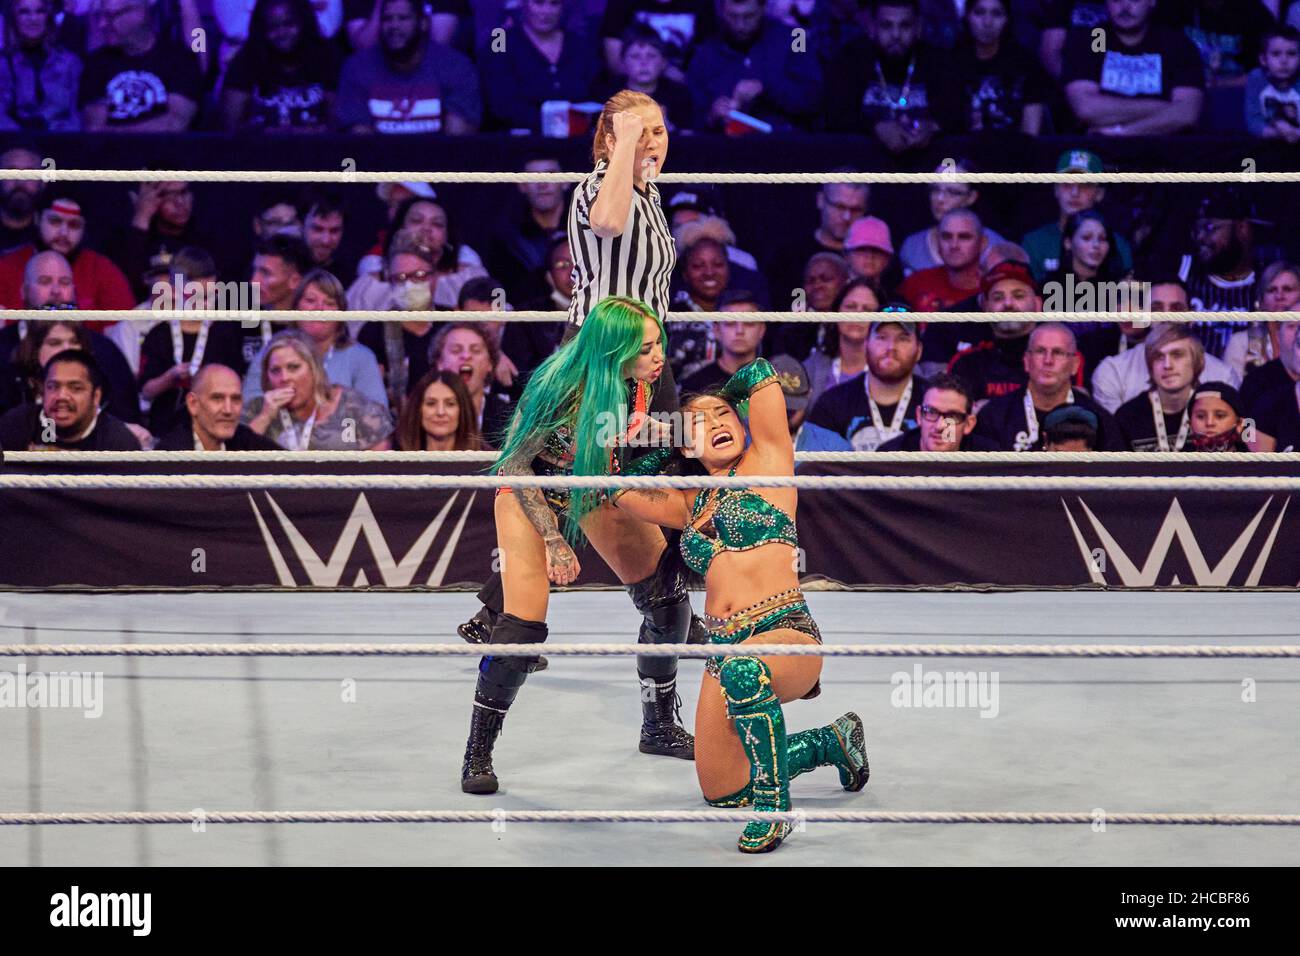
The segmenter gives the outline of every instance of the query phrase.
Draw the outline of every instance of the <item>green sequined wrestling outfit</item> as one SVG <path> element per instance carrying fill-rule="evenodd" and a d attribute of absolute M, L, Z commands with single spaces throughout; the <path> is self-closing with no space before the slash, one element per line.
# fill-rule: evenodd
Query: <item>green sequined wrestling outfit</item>
<path fill-rule="evenodd" d="M 709 659 L 706 672 L 718 679 L 729 717 L 750 762 L 750 782 L 738 792 L 707 801 L 718 808 L 752 806 L 759 811 L 789 811 L 789 780 L 820 766 L 835 766 L 844 789 L 855 792 L 865 787 L 869 774 L 862 721 L 852 712 L 823 727 L 786 736 L 783 708 L 773 688 L 771 667 L 759 657 L 735 656 Z M 680 542 L 681 557 L 690 568 L 705 577 L 714 558 L 720 553 L 751 550 L 773 542 L 798 546 L 795 522 L 791 516 L 749 488 L 726 488 L 698 493 Z M 795 629 L 821 643 L 821 634 L 798 587 L 768 597 L 726 618 L 704 615 L 713 643 L 736 644 L 777 629 Z M 739 370 L 721 391 L 746 416 L 749 397 L 759 389 L 778 382 L 769 362 L 759 359 Z M 792 830 L 789 823 L 768 823 L 758 819 L 746 826 L 737 846 L 742 852 L 757 853 L 774 850 Z M 819 682 L 805 696 L 805 700 L 819 694 Z"/>

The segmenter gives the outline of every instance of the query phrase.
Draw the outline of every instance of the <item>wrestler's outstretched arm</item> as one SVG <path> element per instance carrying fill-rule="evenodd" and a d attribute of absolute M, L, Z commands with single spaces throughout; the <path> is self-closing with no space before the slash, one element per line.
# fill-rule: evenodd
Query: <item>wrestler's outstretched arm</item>
<path fill-rule="evenodd" d="M 679 530 L 685 527 L 690 517 L 690 502 L 687 492 L 676 489 L 620 489 L 612 498 L 614 506 L 648 523 Z"/>

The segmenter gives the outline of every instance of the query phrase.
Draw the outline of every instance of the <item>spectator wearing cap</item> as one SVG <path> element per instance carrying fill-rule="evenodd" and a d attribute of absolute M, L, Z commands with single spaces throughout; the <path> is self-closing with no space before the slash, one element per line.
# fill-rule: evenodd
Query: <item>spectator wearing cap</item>
<path fill-rule="evenodd" d="M 690 59 L 686 81 L 695 102 L 695 128 L 703 131 L 724 129 L 731 114 L 739 111 L 780 129 L 811 128 L 822 100 L 822 69 L 817 59 L 792 45 L 789 28 L 764 14 L 764 0 L 719 0 L 717 32 L 700 41 Z"/>
<path fill-rule="evenodd" d="M 772 285 L 777 303 L 793 302 L 798 295 L 797 289 L 802 288 L 803 272 L 812 256 L 820 252 L 843 254 L 845 241 L 852 222 L 866 215 L 869 209 L 870 187 L 864 183 L 825 183 L 816 193 L 817 226 L 809 232 L 792 230 L 792 236 L 779 244 L 767 264 L 766 273 L 772 277 Z M 848 168 L 840 168 L 834 172 L 858 172 Z"/>
<path fill-rule="evenodd" d="M 1069 105 L 1081 127 L 1091 133 L 1112 136 L 1155 136 L 1186 131 L 1197 127 L 1204 97 L 1205 79 L 1199 52 L 1183 33 L 1153 21 L 1156 0 L 1105 0 L 1109 21 L 1105 28 L 1105 51 L 1098 52 L 1092 30 L 1074 28 L 1067 39 L 1061 80 Z"/>
<path fill-rule="evenodd" d="M 668 58 L 668 47 L 655 29 L 647 24 L 636 21 L 623 33 L 617 71 L 602 88 L 597 99 L 603 102 L 621 90 L 628 89 L 651 96 L 659 105 L 669 134 L 691 130 L 694 124 L 694 104 L 688 86 L 666 75 L 672 67 Z"/>
<path fill-rule="evenodd" d="M 899 255 L 900 262 L 905 275 L 942 265 L 940 253 L 938 224 L 948 213 L 956 210 L 973 208 L 979 199 L 979 192 L 972 184 L 938 180 L 929 186 L 929 208 L 935 224 L 911 234 L 903 241 Z M 957 159 L 952 167 L 940 166 L 935 172 L 943 172 L 950 168 L 958 172 L 975 172 L 974 164 L 965 159 Z M 985 226 L 983 251 L 990 245 L 1007 241 L 998 233 Z"/>
<path fill-rule="evenodd" d="M 870 323 L 866 346 L 868 367 L 862 374 L 829 389 L 820 396 L 809 412 L 799 439 L 800 451 L 833 451 L 840 450 L 873 451 L 905 430 L 917 427 L 917 411 L 925 392 L 925 382 L 913 372 L 923 353 L 916 324 L 891 315 Z"/>
<path fill-rule="evenodd" d="M 187 394 L 199 370 L 209 363 L 243 369 L 243 335 L 237 323 L 228 321 L 172 319 L 156 323 L 142 339 L 139 378 L 141 397 L 149 403 L 147 423 L 152 434 L 161 436 L 186 423 L 188 418 Z M 156 299 L 158 308 L 217 308 L 213 288 L 217 278 L 215 264 L 211 256 L 200 248 L 188 247 L 179 251 L 172 262 L 172 273 L 167 277 L 166 294 Z M 194 289 L 203 289 L 202 299 L 194 301 Z"/>
<path fill-rule="evenodd" d="M 0 254 L 6 253 L 19 246 L 37 239 L 37 208 L 45 186 L 40 180 L 18 179 L 0 180 Z M 42 157 L 33 150 L 23 147 L 13 147 L 0 152 L 0 168 L 32 170 L 42 168 Z"/>
<path fill-rule="evenodd" d="M 797 435 L 803 424 L 809 404 L 811 385 L 807 371 L 804 365 L 792 356 L 785 354 L 773 356 L 771 362 L 786 401 L 788 424 L 792 438 Z"/>
<path fill-rule="evenodd" d="M 152 283 L 149 279 L 155 259 L 165 264 L 168 258 L 188 246 L 210 250 L 226 244 L 214 242 L 198 225 L 194 215 L 194 195 L 189 183 L 178 181 L 164 182 L 143 182 L 129 194 L 133 209 L 130 223 L 114 232 L 106 245 L 113 259 L 129 279 L 136 303 L 150 298 Z"/>
<path fill-rule="evenodd" d="M 1037 282 L 1042 283 L 1052 273 L 1061 268 L 1064 230 L 1071 217 L 1098 207 L 1105 197 L 1105 187 L 1095 183 L 1066 183 L 1053 186 L 1058 212 L 1056 222 L 1049 222 L 1025 235 L 1022 244 L 1029 256 L 1031 272 Z M 1102 161 L 1097 154 L 1086 150 L 1067 150 L 1060 155 L 1056 167 L 1057 173 L 1100 173 L 1104 171 Z M 1114 234 L 1114 253 L 1118 255 L 1122 273 L 1126 274 L 1133 269 L 1132 245 L 1122 235 Z"/>
<path fill-rule="evenodd" d="M 1262 395 L 1257 401 L 1252 413 L 1255 423 L 1255 440 L 1250 443 L 1252 450 L 1264 452 L 1300 450 L 1300 382 L 1288 382 Z M 1290 360 L 1287 367 L 1293 374 L 1300 369 L 1300 336 L 1293 334 L 1290 338 Z"/>
<path fill-rule="evenodd" d="M 1248 197 L 1236 188 L 1223 186 L 1202 201 L 1192 231 L 1194 251 L 1181 255 L 1176 273 L 1186 286 L 1192 311 L 1200 312 L 1250 311 L 1254 305 L 1257 281 L 1255 267 L 1255 225 L 1260 222 Z M 1224 356 L 1234 331 L 1244 330 L 1246 323 L 1225 321 L 1198 323 L 1197 327 L 1207 352 L 1218 357 Z M 1236 369 L 1238 381 L 1245 371 L 1243 367 Z"/>
<path fill-rule="evenodd" d="M 917 411 L 918 426 L 892 439 L 880 446 L 880 451 L 952 452 L 957 451 L 997 451 L 997 446 L 989 440 L 973 433 L 978 418 L 973 410 L 973 400 L 969 386 L 959 378 L 944 373 L 930 380 Z"/>
<path fill-rule="evenodd" d="M 969 208 L 960 208 L 945 214 L 937 226 L 941 265 L 913 273 L 897 289 L 899 296 L 906 300 L 914 312 L 942 311 L 975 293 L 980 287 L 981 280 L 979 264 L 985 241 L 983 227 L 979 217 Z"/>
<path fill-rule="evenodd" d="M 1045 450 L 1053 452 L 1087 452 L 1096 450 L 1100 425 L 1099 417 L 1093 412 L 1074 404 L 1065 404 L 1047 413 L 1043 420 L 1043 428 L 1045 436 Z"/>
<path fill-rule="evenodd" d="M 859 132 L 873 137 L 893 154 L 926 148 L 940 130 L 937 90 L 943 85 L 944 70 L 939 54 L 920 41 L 923 27 L 918 0 L 872 0 L 872 15 L 868 23 L 869 36 L 848 43 L 827 70 L 827 102 L 833 105 L 827 123 L 833 132 Z"/>
<path fill-rule="evenodd" d="M 1152 386 L 1144 393 L 1121 405 L 1115 413 L 1126 446 L 1133 451 L 1182 451 L 1188 447 L 1191 433 L 1190 420 L 1190 401 L 1192 392 L 1205 367 L 1204 347 L 1189 325 L 1169 323 L 1152 329 L 1143 342 L 1143 352 Z"/>
<path fill-rule="evenodd" d="M 57 352 L 42 368 L 40 400 L 15 407 L 0 417 L 0 448 L 11 450 L 57 451 L 61 450 L 140 451 L 140 442 L 125 423 L 100 408 L 104 393 L 104 381 L 97 363 L 89 352 L 74 348 Z"/>
<path fill-rule="evenodd" d="M 1013 33 L 1011 0 L 967 0 L 961 19 L 961 29 L 949 64 L 950 81 L 939 88 L 946 99 L 944 114 L 951 117 L 950 133 L 976 132 L 1039 134 L 1044 116 L 1046 94 L 1053 86 L 1033 55 L 1018 44 Z"/>
<path fill-rule="evenodd" d="M 948 362 L 947 371 L 966 381 L 971 387 L 977 410 L 984 401 L 1014 391 L 1026 382 L 1025 354 L 1035 322 L 1009 319 L 991 323 L 988 327 L 989 337 L 965 349 L 959 349 Z M 980 307 L 982 311 L 1002 313 L 1041 313 L 1042 300 L 1026 266 L 1010 261 L 1001 263 L 985 273 L 981 280 Z M 951 337 L 935 335 L 936 341 L 949 342 Z"/>
<path fill-rule="evenodd" d="M 1027 383 L 1008 393 L 989 400 L 980 410 L 976 431 L 1005 451 L 1034 451 L 1044 449 L 1043 420 L 1047 413 L 1063 404 L 1075 404 L 1095 414 L 1100 424 L 1098 446 L 1105 450 L 1122 450 L 1124 446 L 1119 428 L 1113 418 L 1080 389 L 1071 386 L 1078 376 L 1080 361 L 1074 334 L 1065 324 L 1044 322 L 1030 333 L 1023 363 Z"/>
<path fill-rule="evenodd" d="M 1257 65 L 1246 77 L 1244 109 L 1246 129 L 1252 136 L 1283 141 L 1293 145 L 1300 141 L 1300 33 L 1291 25 L 1275 25 L 1263 34 Z"/>
<path fill-rule="evenodd" d="M 1153 386 L 1145 356 L 1144 343 L 1156 326 L 1146 322 L 1121 322 L 1114 325 L 1107 324 L 1080 336 L 1079 343 L 1086 362 L 1093 368 L 1090 390 L 1093 398 L 1112 415 L 1125 403 L 1145 394 Z M 1150 285 L 1150 311 L 1154 313 L 1187 312 L 1189 307 L 1186 289 L 1175 276 L 1155 280 Z M 1236 373 L 1222 360 L 1206 353 L 1204 377 L 1236 382 Z M 1130 304 L 1135 310 L 1139 300 L 1131 297 Z"/>
<path fill-rule="evenodd" d="M 247 451 L 280 450 L 279 445 L 240 422 L 243 405 L 240 377 L 234 369 L 214 363 L 205 365 L 197 372 L 185 397 L 187 420 L 178 424 L 158 441 L 155 451 Z"/>
<path fill-rule="evenodd" d="M 726 383 L 738 370 L 758 358 L 761 353 L 766 323 L 747 321 L 718 321 L 713 324 L 713 336 L 717 343 L 717 358 L 681 381 L 679 388 L 682 395 L 706 393 Z M 732 290 L 724 295 L 719 312 L 757 312 L 759 308 L 752 294 L 745 290 Z"/>
<path fill-rule="evenodd" d="M 189 47 L 156 32 L 148 0 L 102 0 L 97 12 L 101 26 L 103 43 L 86 56 L 80 80 L 78 98 L 83 128 L 89 132 L 182 132 L 190 128 L 205 94 L 199 61 Z"/>
<path fill-rule="evenodd" d="M 523 0 L 518 20 L 479 48 L 477 59 L 484 104 L 484 129 L 540 132 L 542 107 L 546 101 L 584 102 L 597 92 L 595 85 L 601 67 L 591 39 L 564 28 L 565 7 L 570 0 Z"/>
<path fill-rule="evenodd" d="M 851 226 L 845 242 L 845 256 L 853 276 L 867 278 L 879 288 L 893 287 L 896 283 L 886 280 L 886 274 L 894 272 L 893 265 L 894 248 L 888 224 L 876 216 L 865 216 L 855 221 Z"/>
<path fill-rule="evenodd" d="M 379 45 L 360 49 L 344 61 L 339 81 L 337 120 L 340 130 L 360 134 L 418 134 L 441 133 L 461 135 L 476 133 L 482 120 L 483 107 L 478 74 L 471 60 L 454 49 L 431 42 L 430 20 L 424 6 L 416 0 L 377 0 Z"/>
<path fill-rule="evenodd" d="M 810 378 L 810 408 L 826 390 L 860 375 L 867 367 L 867 342 L 870 326 L 869 321 L 841 321 L 821 326 L 821 344 L 812 349 L 804 362 Z M 828 311 L 850 313 L 881 312 L 880 294 L 867 279 L 855 278 L 844 284 Z M 906 305 L 892 304 L 892 311 L 907 312 Z"/>
<path fill-rule="evenodd" d="M 497 223 L 485 252 L 486 265 L 491 274 L 499 279 L 509 298 L 517 303 L 546 294 L 547 289 L 542 281 L 547 251 L 556 232 L 564 230 L 567 201 L 565 184 L 556 182 L 529 182 L 516 185 L 523 200 L 512 204 L 508 216 Z M 523 171 L 529 173 L 556 173 L 561 171 L 560 162 L 552 156 L 536 156 L 524 162 Z"/>
<path fill-rule="evenodd" d="M 81 126 L 77 100 L 82 63 L 76 54 L 65 48 L 58 38 L 60 9 L 45 0 L 13 0 L 4 11 L 5 55 L 0 65 L 0 131 L 37 130 L 56 132 L 78 132 Z"/>
<path fill-rule="evenodd" d="M 1190 405 L 1192 438 L 1191 450 L 1199 452 L 1242 452 L 1251 450 L 1241 435 L 1245 424 L 1241 397 L 1235 388 L 1224 382 L 1207 381 L 1198 385 L 1193 392 Z"/>
<path fill-rule="evenodd" d="M 137 304 L 125 275 L 109 258 L 87 247 L 84 242 L 87 224 L 81 205 L 56 187 L 45 192 L 38 207 L 37 218 L 38 233 L 35 241 L 24 245 L 0 257 L 0 308 L 19 308 L 22 300 L 23 273 L 28 262 L 37 252 L 51 250 L 63 256 L 72 266 L 78 307 L 82 309 L 131 309 Z M 93 329 L 100 331 L 111 323 L 101 321 L 87 323 Z"/>

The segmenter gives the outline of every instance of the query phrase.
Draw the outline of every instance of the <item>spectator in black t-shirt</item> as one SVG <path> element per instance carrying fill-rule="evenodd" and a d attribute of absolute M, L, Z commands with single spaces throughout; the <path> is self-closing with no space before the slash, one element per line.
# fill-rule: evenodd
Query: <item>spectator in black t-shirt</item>
<path fill-rule="evenodd" d="M 1245 414 L 1253 416 L 1260 401 L 1267 395 L 1279 389 L 1300 381 L 1300 369 L 1294 347 L 1300 328 L 1300 320 L 1278 323 L 1278 357 L 1265 364 L 1250 369 L 1242 385 L 1241 397 Z"/>
<path fill-rule="evenodd" d="M 929 382 L 917 411 L 917 427 L 894 438 L 879 447 L 881 452 L 904 451 L 939 452 L 968 451 L 997 451 L 997 445 L 982 436 L 972 434 L 978 418 L 973 412 L 973 401 L 969 386 L 958 377 L 942 374 Z"/>
<path fill-rule="evenodd" d="M 1253 451 L 1291 451 L 1300 450 L 1300 380 L 1282 384 L 1259 398 L 1252 413 L 1255 426 L 1255 440 L 1250 444 Z M 1300 368 L 1300 336 L 1293 336 L 1291 344 L 1288 370 L 1294 375 Z"/>
<path fill-rule="evenodd" d="M 248 40 L 231 62 L 222 84 L 221 121 L 227 131 L 243 130 L 279 133 L 317 133 L 332 130 L 335 94 L 340 67 L 335 46 L 322 38 L 316 16 L 308 0 L 258 0 L 252 14 Z"/>
<path fill-rule="evenodd" d="M 0 255 L 28 242 L 35 242 L 37 238 L 36 209 L 44 185 L 38 180 L 0 180 Z M 0 168 L 13 169 L 42 169 L 40 156 L 32 150 L 24 147 L 15 147 L 0 153 Z"/>
<path fill-rule="evenodd" d="M 1190 409 L 1192 436 L 1191 449 L 1200 452 L 1242 452 L 1251 450 L 1241 435 L 1245 423 L 1241 397 L 1231 385 L 1223 382 L 1212 381 L 1199 384 L 1192 394 Z"/>
<path fill-rule="evenodd" d="M 998 444 L 999 448 L 1006 451 L 1031 451 L 1043 449 L 1045 444 L 1043 421 L 1048 412 L 1066 403 L 1077 405 L 1096 415 L 1099 423 L 1098 446 L 1104 450 L 1124 450 L 1120 431 L 1113 418 L 1080 389 L 1071 387 L 1077 377 L 1080 361 L 1073 331 L 1059 323 L 1043 323 L 1031 333 L 1024 360 L 1027 385 L 987 402 L 980 411 L 976 431 Z"/>
<path fill-rule="evenodd" d="M 209 320 L 169 320 L 159 322 L 146 334 L 141 345 L 140 383 L 142 396 L 150 402 L 148 425 L 153 435 L 164 435 L 187 420 L 186 395 L 199 368 L 212 363 L 243 368 L 242 335 L 236 322 Z M 215 263 L 210 254 L 200 248 L 185 248 L 176 256 L 168 283 L 171 287 L 171 301 L 160 303 L 163 307 L 182 308 L 191 304 L 216 307 L 212 286 L 217 280 Z"/>
<path fill-rule="evenodd" d="M 1043 419 L 1043 429 L 1045 436 L 1045 450 L 1052 452 L 1086 452 L 1096 450 L 1100 423 L 1096 414 L 1075 404 L 1064 404 L 1050 411 Z"/>
<path fill-rule="evenodd" d="M 513 201 L 508 205 L 509 217 L 498 223 L 485 251 L 486 265 L 492 275 L 500 279 L 509 299 L 516 303 L 535 298 L 549 291 L 544 282 L 545 258 L 555 232 L 564 228 L 567 209 L 566 185 L 558 182 L 522 183 L 517 186 L 524 202 Z M 526 161 L 522 171 L 530 173 L 552 173 L 561 171 L 560 161 L 552 156 L 537 156 Z"/>
<path fill-rule="evenodd" d="M 312 187 L 303 193 L 298 207 L 303 223 L 303 238 L 311 255 L 313 268 L 327 270 L 336 275 L 348 275 L 354 271 L 352 262 L 339 262 L 338 251 L 343 241 L 345 221 L 345 204 L 339 194 Z"/>
<path fill-rule="evenodd" d="M 1106 0 L 1110 22 L 1105 28 L 1105 52 L 1095 52 L 1092 31 L 1081 29 L 1073 30 L 1067 40 L 1062 80 L 1070 106 L 1081 125 L 1090 132 L 1118 136 L 1159 135 L 1189 130 L 1197 126 L 1203 101 L 1205 81 L 1198 51 L 1184 34 L 1152 21 L 1156 0 Z"/>
<path fill-rule="evenodd" d="M 715 25 L 714 0 L 608 0 L 600 28 L 606 69 L 613 76 L 623 75 L 624 34 L 633 23 L 644 25 L 655 31 L 665 46 L 668 60 L 666 75 L 674 82 L 683 83 L 686 79 L 685 69 L 696 44 L 704 37 L 712 33 Z"/>
<path fill-rule="evenodd" d="M 917 0 L 874 0 L 874 13 L 870 37 L 848 43 L 827 72 L 826 101 L 828 106 L 827 127 L 834 132 L 860 132 L 875 136 L 890 152 L 901 153 L 926 147 L 941 128 L 937 90 L 945 81 L 937 54 L 920 42 L 921 21 Z"/>
<path fill-rule="evenodd" d="M 149 298 L 152 284 L 145 278 L 154 260 L 168 258 L 187 246 L 209 248 L 224 246 L 199 227 L 194 216 L 194 196 L 190 183 L 171 180 L 167 182 L 142 182 L 129 194 L 133 207 L 131 222 L 125 227 L 114 230 L 104 247 L 126 276 L 137 301 L 142 302 Z M 218 275 L 225 271 L 218 266 Z"/>
<path fill-rule="evenodd" d="M 252 281 L 257 287 L 259 308 L 265 310 L 288 310 L 293 308 L 293 299 L 302 279 L 312 268 L 311 255 L 306 246 L 296 235 L 280 233 L 267 236 L 256 244 L 252 267 Z M 232 363 L 238 368 L 248 368 L 276 332 L 288 328 L 290 324 L 263 320 L 254 328 L 241 320 L 239 324 L 242 334 L 241 363 Z"/>
<path fill-rule="evenodd" d="M 1115 415 L 1127 447 L 1135 451 L 1181 451 L 1190 446 L 1190 402 L 1192 391 L 1205 368 L 1205 352 L 1200 340 L 1188 325 L 1169 323 L 1147 334 L 1143 347 L 1152 388 L 1119 406 Z"/>
<path fill-rule="evenodd" d="M 984 401 L 1012 392 L 1026 382 L 1025 355 L 1034 321 L 1008 320 L 991 323 L 987 331 L 991 337 L 953 355 L 946 369 L 972 386 L 977 411 Z M 980 306 L 985 311 L 1004 313 L 1038 313 L 1042 311 L 1042 299 L 1027 269 L 1019 263 L 1004 262 L 985 272 L 981 279 Z M 927 336 L 937 342 L 949 341 L 951 336 Z M 968 333 L 973 339 L 984 330 Z"/>
<path fill-rule="evenodd" d="M 604 102 L 622 89 L 629 89 L 649 95 L 659 104 L 669 133 L 692 129 L 695 121 L 693 102 L 689 88 L 683 83 L 668 78 L 669 60 L 666 46 L 658 33 L 648 26 L 635 22 L 623 35 L 620 74 L 612 77 L 602 88 L 598 100 Z"/>
<path fill-rule="evenodd" d="M 756 359 L 761 353 L 766 326 L 763 322 L 721 321 L 713 323 L 713 335 L 718 344 L 718 358 L 681 381 L 678 392 L 683 395 L 703 393 L 725 384 L 738 370 Z M 747 290 L 730 290 L 724 295 L 719 312 L 757 312 L 759 308 L 754 295 Z"/>
<path fill-rule="evenodd" d="M 186 418 L 159 441 L 154 450 L 167 451 L 246 451 L 281 450 L 278 444 L 240 423 L 243 404 L 240 376 L 236 371 L 221 364 L 206 364 L 194 377 L 191 389 L 185 395 Z"/>
<path fill-rule="evenodd" d="M 1106 0 L 1042 0 L 1039 22 L 1041 27 L 1038 54 L 1042 66 L 1053 79 L 1060 80 L 1063 70 L 1065 45 L 1069 31 L 1078 28 L 1088 31 L 1107 23 Z"/>
<path fill-rule="evenodd" d="M 810 128 L 821 104 L 823 75 L 816 57 L 796 49 L 787 26 L 764 16 L 763 0 L 720 0 L 718 33 L 700 42 L 691 58 L 686 80 L 695 101 L 695 129 L 730 131 L 729 116 L 738 111 L 778 128 Z"/>
<path fill-rule="evenodd" d="M 505 30 L 504 37 L 495 37 L 480 48 L 478 55 L 479 73 L 485 110 L 485 128 L 500 130 L 524 129 L 536 133 L 541 131 L 542 104 L 548 101 L 583 102 L 596 92 L 594 87 L 600 68 L 598 54 L 591 39 L 563 28 L 564 3 L 523 0 L 521 22 Z"/>
<path fill-rule="evenodd" d="M 103 22 L 105 44 L 88 55 L 81 78 L 78 101 L 84 129 L 91 132 L 180 132 L 190 128 L 204 94 L 199 62 L 188 48 L 171 42 L 155 33 L 146 0 L 103 0 L 98 14 Z"/>
<path fill-rule="evenodd" d="M 968 0 L 962 22 L 962 30 L 951 59 L 949 80 L 940 87 L 939 94 L 952 100 L 944 111 L 952 117 L 951 132 L 1021 132 L 1035 137 L 1041 131 L 1046 99 L 1052 85 L 1033 56 L 1015 42 L 1010 25 L 1010 0 Z"/>
<path fill-rule="evenodd" d="M 15 450 L 76 450 L 139 451 L 140 443 L 124 422 L 99 408 L 103 397 L 103 378 L 92 354 L 79 349 L 67 349 L 52 357 L 42 370 L 42 396 L 40 401 L 18 406 L 0 417 L 0 448 Z"/>
<path fill-rule="evenodd" d="M 1260 222 L 1248 196 L 1233 187 L 1219 187 L 1202 201 L 1193 229 L 1194 252 L 1182 255 L 1177 267 L 1177 276 L 1185 283 L 1192 311 L 1213 312 L 1247 311 L 1254 307 L 1256 287 L 1254 226 Z M 1207 322 L 1197 324 L 1208 353 L 1227 360 L 1239 377 L 1244 375 L 1246 365 L 1262 362 L 1263 356 L 1248 357 L 1244 347 L 1229 355 L 1229 345 L 1235 332 L 1244 328 L 1245 323 L 1231 321 Z"/>

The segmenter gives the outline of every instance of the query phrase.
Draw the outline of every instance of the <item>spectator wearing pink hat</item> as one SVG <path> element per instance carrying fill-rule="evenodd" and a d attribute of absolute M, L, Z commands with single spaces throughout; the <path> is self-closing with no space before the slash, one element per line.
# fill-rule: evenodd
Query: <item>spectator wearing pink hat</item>
<path fill-rule="evenodd" d="M 874 216 L 865 216 L 852 223 L 845 241 L 845 253 L 852 275 L 867 278 L 879 288 L 892 288 L 896 283 L 885 273 L 893 273 L 895 250 L 892 241 L 890 228 L 884 220 Z"/>

